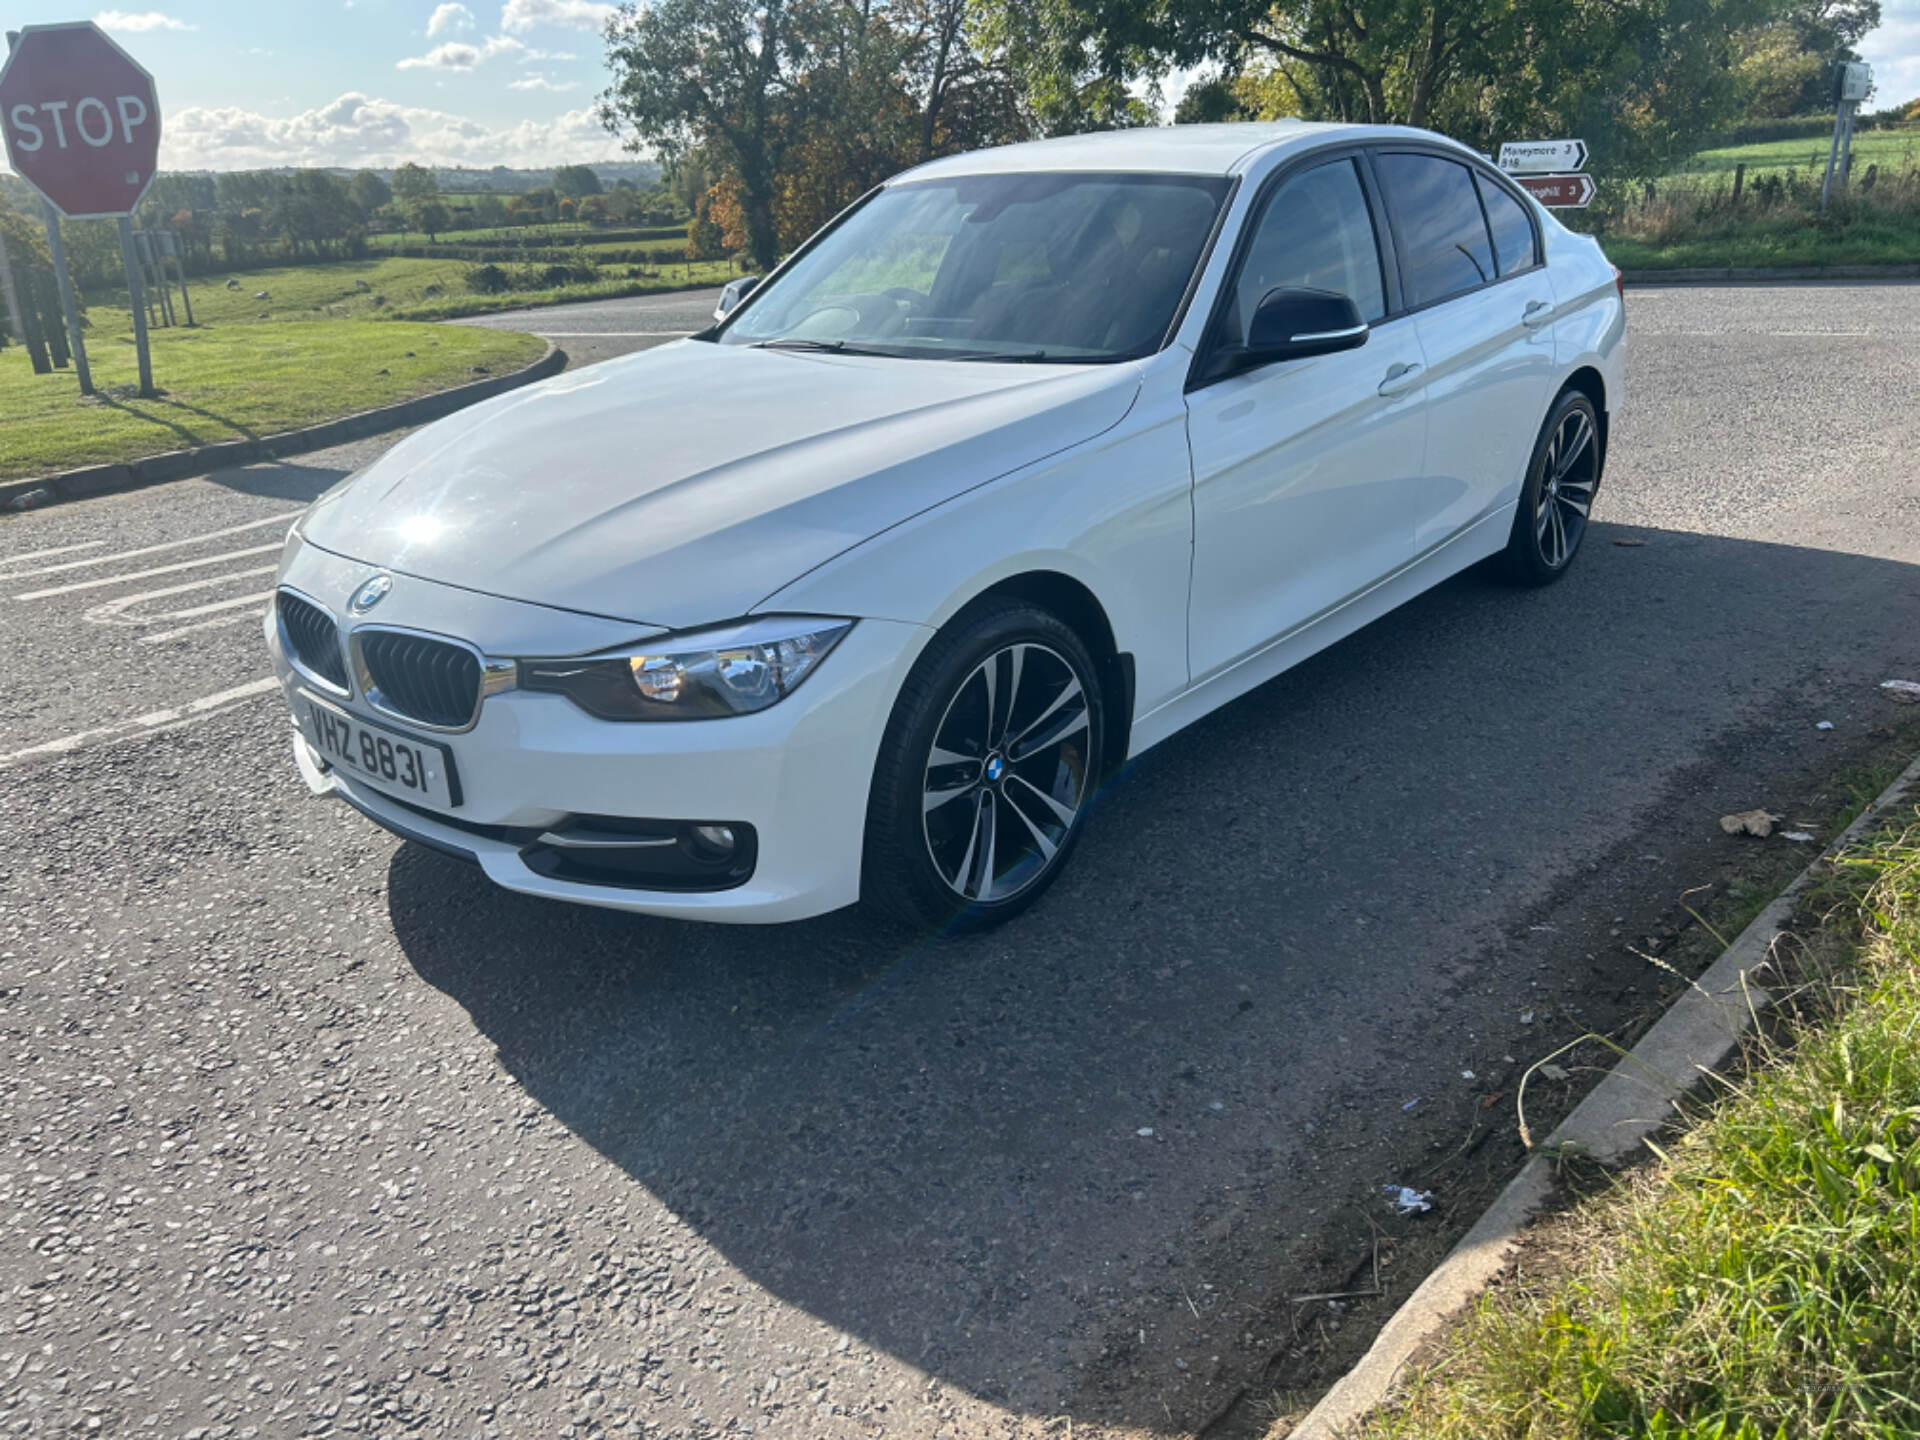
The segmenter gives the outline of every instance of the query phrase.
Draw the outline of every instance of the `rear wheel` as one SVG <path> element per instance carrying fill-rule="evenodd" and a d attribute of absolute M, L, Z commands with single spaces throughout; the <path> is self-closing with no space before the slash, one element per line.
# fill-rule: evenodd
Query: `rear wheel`
<path fill-rule="evenodd" d="M 1021 602 L 1004 600 L 965 614 L 928 646 L 902 689 L 881 747 L 869 809 L 861 891 L 867 905 L 909 923 L 977 929 L 1002 922 L 1035 901 L 1061 870 L 1078 836 L 1086 807 L 1098 778 L 1104 726 L 1097 667 L 1080 637 L 1053 614 Z"/>
<path fill-rule="evenodd" d="M 1540 434 L 1520 498 L 1503 562 L 1504 574 L 1517 583 L 1539 586 L 1558 580 L 1569 567 L 1583 539 L 1601 476 L 1601 449 L 1596 412 L 1590 399 L 1582 392 L 1571 390 L 1561 393 Z"/>

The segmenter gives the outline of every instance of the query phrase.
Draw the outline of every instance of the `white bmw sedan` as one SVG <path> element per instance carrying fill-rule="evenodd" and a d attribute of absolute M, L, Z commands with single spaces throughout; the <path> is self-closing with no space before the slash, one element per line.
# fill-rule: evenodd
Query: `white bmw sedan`
<path fill-rule="evenodd" d="M 671 916 L 730 921 L 788 921 L 863 900 L 918 924 L 992 924 L 1032 903 L 1068 862 L 1097 786 L 1118 764 L 1467 566 L 1489 560 L 1523 584 L 1555 581 L 1578 554 L 1624 388 L 1624 310 L 1613 267 L 1473 152 L 1425 131 L 1288 123 L 1094 134 L 941 159 L 900 176 L 843 213 L 704 333 L 499 397 L 419 431 L 318 500 L 289 534 L 267 637 L 294 719 L 293 755 L 306 782 L 402 836 L 476 862 L 498 884 L 535 895 Z"/>

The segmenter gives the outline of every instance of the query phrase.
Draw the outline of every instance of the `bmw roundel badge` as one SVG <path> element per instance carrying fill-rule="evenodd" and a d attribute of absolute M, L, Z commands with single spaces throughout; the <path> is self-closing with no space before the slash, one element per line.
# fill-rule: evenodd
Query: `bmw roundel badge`
<path fill-rule="evenodd" d="M 353 594 L 348 605 L 352 614 L 361 615 L 368 613 L 382 601 L 392 589 L 393 581 L 389 574 L 381 573 L 373 576 L 363 583 Z"/>

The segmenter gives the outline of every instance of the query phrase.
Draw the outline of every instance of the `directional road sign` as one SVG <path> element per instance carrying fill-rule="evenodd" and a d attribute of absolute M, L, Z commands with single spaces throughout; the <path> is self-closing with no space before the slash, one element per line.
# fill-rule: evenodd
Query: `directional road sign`
<path fill-rule="evenodd" d="M 1577 172 L 1585 167 L 1589 154 L 1586 141 L 1579 139 L 1503 143 L 1500 149 L 1498 167 L 1512 174 L 1540 174 Z"/>
<path fill-rule="evenodd" d="M 1559 175 L 1516 175 L 1514 180 L 1547 208 L 1586 208 L 1597 193 L 1595 183 L 1590 175 L 1582 173 Z"/>

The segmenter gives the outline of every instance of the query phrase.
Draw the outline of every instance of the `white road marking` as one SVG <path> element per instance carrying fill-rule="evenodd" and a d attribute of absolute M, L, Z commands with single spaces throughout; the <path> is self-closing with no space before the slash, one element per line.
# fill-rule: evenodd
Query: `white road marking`
<path fill-rule="evenodd" d="M 105 543 L 102 539 L 35 551 L 31 551 L 0 557 L 0 567 L 7 566 L 29 560 L 48 558 L 83 550 L 97 548 Z"/>
<path fill-rule="evenodd" d="M 170 641 L 198 631 L 243 621 L 257 622 L 264 617 L 265 611 L 218 615 L 213 618 L 168 630 L 138 637 L 136 643 L 143 645 L 153 645 Z M 255 600 L 262 597 L 248 596 L 247 600 Z"/>
<path fill-rule="evenodd" d="M 177 540 L 169 541 L 138 548 L 8 575 L 3 578 L 8 582 L 68 571 L 96 564 L 107 564 L 223 538 L 272 524 L 289 523 L 303 512 L 298 508 L 253 521 Z M 0 559 L 0 567 L 9 562 Z"/>
<path fill-rule="evenodd" d="M 279 681 L 269 676 L 168 709 L 158 710 L 124 721 L 80 732 L 0 756 L 0 770 L 31 760 L 65 755 L 90 746 L 132 736 L 153 733 L 188 721 L 213 715 L 252 698 L 277 690 Z"/>
<path fill-rule="evenodd" d="M 173 611 L 147 617 L 122 618 L 126 611 L 143 602 L 215 587 L 242 579 L 248 579 L 273 573 L 275 566 L 263 566 L 147 591 L 106 601 L 85 612 L 84 618 L 91 623 L 140 625 L 205 611 Z M 242 600 L 265 598 L 269 592 L 262 592 L 259 596 L 249 595 Z"/>
<path fill-rule="evenodd" d="M 115 576 L 101 577 L 19 594 L 13 597 L 20 602 L 41 599 L 79 591 L 116 585 L 261 554 L 280 551 L 282 544 L 276 541 L 263 545 Z"/>

